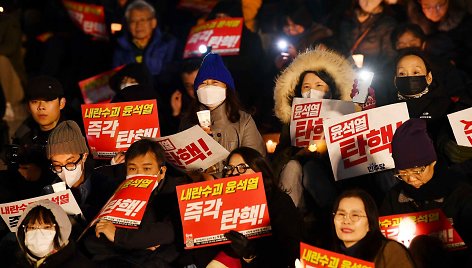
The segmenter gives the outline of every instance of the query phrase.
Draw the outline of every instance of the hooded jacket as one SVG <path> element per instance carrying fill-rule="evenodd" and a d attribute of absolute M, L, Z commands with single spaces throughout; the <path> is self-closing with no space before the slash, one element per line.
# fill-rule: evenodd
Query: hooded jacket
<path fill-rule="evenodd" d="M 350 94 L 354 83 L 355 73 L 352 66 L 348 60 L 339 54 L 331 50 L 324 50 L 318 48 L 307 51 L 298 55 L 276 80 L 276 84 L 274 90 L 275 109 L 275 114 L 284 125 L 290 123 L 292 101 L 295 96 L 295 89 L 299 81 L 301 74 L 306 71 L 319 71 L 323 70 L 329 74 L 334 80 L 336 87 L 336 94 L 332 95 L 339 95 L 341 100 L 351 100 Z"/>
<path fill-rule="evenodd" d="M 72 228 L 72 225 L 65 211 L 57 204 L 47 199 L 31 203 L 24 211 L 18 222 L 18 226 L 21 226 L 26 217 L 33 208 L 41 206 L 51 211 L 59 227 L 59 242 L 60 248 L 52 254 L 47 256 L 43 259 L 39 259 L 29 253 L 25 244 L 25 234 L 20 227 L 15 234 L 21 250 L 25 253 L 31 267 L 96 267 L 93 263 L 76 250 L 75 243 L 69 240 Z"/>

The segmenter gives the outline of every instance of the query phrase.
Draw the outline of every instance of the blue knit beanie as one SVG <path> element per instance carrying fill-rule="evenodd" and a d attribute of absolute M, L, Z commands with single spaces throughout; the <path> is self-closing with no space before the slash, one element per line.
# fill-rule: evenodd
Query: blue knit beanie
<path fill-rule="evenodd" d="M 392 157 L 393 157 L 396 169 L 400 170 L 417 167 L 428 165 L 437 160 L 437 157 L 433 143 L 427 131 L 425 119 L 412 118 L 403 123 L 394 133 L 391 144 L 392 148 Z"/>
<path fill-rule="evenodd" d="M 197 91 L 198 87 L 204 80 L 208 79 L 212 79 L 217 80 L 226 84 L 229 89 L 235 90 L 234 81 L 231 74 L 224 64 L 222 59 L 220 55 L 214 53 L 210 53 L 206 55 L 200 67 L 194 82 L 194 90 Z"/>

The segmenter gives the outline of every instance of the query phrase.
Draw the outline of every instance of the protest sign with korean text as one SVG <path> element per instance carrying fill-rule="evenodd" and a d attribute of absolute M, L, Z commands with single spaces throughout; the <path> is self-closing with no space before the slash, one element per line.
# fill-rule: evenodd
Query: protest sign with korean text
<path fill-rule="evenodd" d="M 190 32 L 184 51 L 184 58 L 199 57 L 203 54 L 199 50 L 199 46 L 203 45 L 207 47 L 211 47 L 211 51 L 219 54 L 223 56 L 226 55 L 235 55 L 239 54 L 243 22 L 243 18 L 222 18 L 205 22 L 204 24 L 193 26 Z"/>
<path fill-rule="evenodd" d="M 23 212 L 29 204 L 37 201 L 42 200 L 48 199 L 57 204 L 69 215 L 82 215 L 82 212 L 72 193 L 70 189 L 66 190 L 55 193 L 50 194 L 8 203 L 0 204 L 0 213 L 2 218 L 6 224 L 9 228 L 11 232 L 16 232 L 18 226 L 18 222 Z"/>
<path fill-rule="evenodd" d="M 112 99 L 115 94 L 115 92 L 110 88 L 109 84 L 109 80 L 115 73 L 125 66 L 123 65 L 112 70 L 98 74 L 98 75 L 85 79 L 79 82 L 79 87 L 81 91 L 84 101 L 87 104 L 100 103 L 104 103 L 108 102 Z"/>
<path fill-rule="evenodd" d="M 330 159 L 334 176 L 337 181 L 343 179 L 394 168 L 394 163 L 391 153 L 391 145 L 392 137 L 396 129 L 403 123 L 409 119 L 406 103 L 402 102 L 351 114 L 336 118 L 324 120 L 323 125 Z"/>
<path fill-rule="evenodd" d="M 200 126 L 196 125 L 186 130 L 173 135 L 157 138 L 157 142 L 161 145 L 165 152 L 166 161 L 178 168 L 187 171 L 192 171 L 197 170 L 202 171 L 225 159 L 229 154 L 229 152 L 204 131 Z"/>
<path fill-rule="evenodd" d="M 448 114 L 448 118 L 454 134 L 457 144 L 461 146 L 472 147 L 472 108 L 468 108 L 451 114 Z"/>
<path fill-rule="evenodd" d="M 180 0 L 177 6 L 177 8 L 187 9 L 197 11 L 203 13 L 210 13 L 214 6 L 217 4 L 218 0 Z"/>
<path fill-rule="evenodd" d="M 298 147 L 306 147 L 318 141 L 324 140 L 323 125 L 323 119 L 334 118 L 355 112 L 354 104 L 351 102 L 337 100 L 323 99 L 299 98 L 294 98 L 292 104 L 292 115 L 290 125 L 290 129 L 291 145 Z"/>
<path fill-rule="evenodd" d="M 113 195 L 107 202 L 93 222 L 95 222 L 100 219 L 108 220 L 114 223 L 116 227 L 127 228 L 138 228 L 144 215 L 145 210 L 152 192 L 158 184 L 158 180 L 157 176 L 143 175 L 137 175 L 135 176 L 129 176 L 126 180 L 122 182 Z"/>
<path fill-rule="evenodd" d="M 446 248 L 451 249 L 460 249 L 465 248 L 465 244 L 462 239 L 452 225 L 450 219 L 447 218 L 441 209 L 436 209 L 419 212 L 393 215 L 379 217 L 380 228 L 385 237 L 398 241 L 408 247 L 413 238 L 419 235 L 428 235 L 438 237 L 443 243 Z"/>
<path fill-rule="evenodd" d="M 300 258 L 301 264 L 303 268 L 313 268 L 317 267 L 342 268 L 352 267 L 363 268 L 375 268 L 374 263 L 366 261 L 345 255 L 330 251 L 315 247 L 301 242 L 300 245 Z"/>
<path fill-rule="evenodd" d="M 143 101 L 97 104 L 86 104 L 82 105 L 82 115 L 88 144 L 94 158 L 102 159 L 111 158 L 119 151 L 125 151 L 134 142 L 144 137 L 156 138 L 160 136 L 160 130 L 156 100 L 143 100 Z"/>
<path fill-rule="evenodd" d="M 68 12 L 71 19 L 85 34 L 91 35 L 97 38 L 104 39 L 108 38 L 106 29 L 104 9 L 103 6 L 85 3 L 78 2 L 69 0 L 63 0 L 63 4 Z"/>
<path fill-rule="evenodd" d="M 253 174 L 246 174 L 239 176 L 178 186 L 177 193 L 183 229 L 184 241 L 186 248 L 194 248 L 225 243 L 229 243 L 224 234 L 231 230 L 237 231 L 249 238 L 254 238 L 269 235 L 271 229 L 263 181 L 261 172 Z"/>

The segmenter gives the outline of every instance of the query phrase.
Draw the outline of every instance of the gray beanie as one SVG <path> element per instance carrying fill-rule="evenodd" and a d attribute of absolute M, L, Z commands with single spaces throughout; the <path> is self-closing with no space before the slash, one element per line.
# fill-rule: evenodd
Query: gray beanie
<path fill-rule="evenodd" d="M 62 122 L 54 128 L 52 132 L 49 134 L 47 147 L 46 150 L 47 154 L 47 158 L 50 159 L 52 155 L 65 154 L 80 154 L 89 153 L 85 138 L 82 134 L 80 129 L 78 125 L 74 121 L 68 120 Z"/>

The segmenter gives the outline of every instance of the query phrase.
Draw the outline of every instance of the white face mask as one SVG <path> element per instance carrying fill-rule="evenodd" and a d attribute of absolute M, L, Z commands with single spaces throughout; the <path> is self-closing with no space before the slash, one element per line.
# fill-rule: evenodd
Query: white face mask
<path fill-rule="evenodd" d="M 25 234 L 25 245 L 31 253 L 38 257 L 42 258 L 54 250 L 54 245 L 53 241 L 57 231 L 53 230 L 37 229 L 35 230 L 27 231 Z"/>
<path fill-rule="evenodd" d="M 226 89 L 222 87 L 211 85 L 206 85 L 206 86 L 199 88 L 197 91 L 198 100 L 203 104 L 211 109 L 212 108 L 216 107 L 222 103 L 223 103 L 226 97 Z"/>
<path fill-rule="evenodd" d="M 58 173 L 58 176 L 70 187 L 72 187 L 80 178 L 82 174 L 82 163 L 78 163 L 75 170 L 71 171 L 69 171 L 64 167 L 62 167 L 62 172 Z"/>
<path fill-rule="evenodd" d="M 319 90 L 314 89 L 310 89 L 310 90 L 303 93 L 302 92 L 302 97 L 305 98 L 321 99 L 325 98 L 328 94 L 328 92 L 324 92 Z"/>

